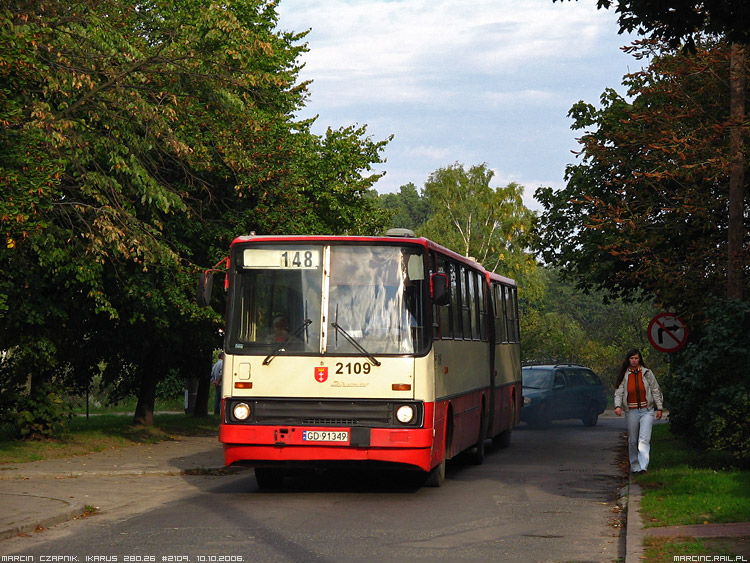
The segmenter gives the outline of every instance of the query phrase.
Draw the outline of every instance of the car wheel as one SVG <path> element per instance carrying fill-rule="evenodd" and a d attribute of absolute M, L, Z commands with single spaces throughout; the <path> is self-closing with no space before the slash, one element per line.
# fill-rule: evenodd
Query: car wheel
<path fill-rule="evenodd" d="M 597 410 L 594 405 L 590 405 L 587 410 L 586 414 L 582 417 L 582 421 L 585 426 L 593 427 L 597 424 L 599 415 Z"/>

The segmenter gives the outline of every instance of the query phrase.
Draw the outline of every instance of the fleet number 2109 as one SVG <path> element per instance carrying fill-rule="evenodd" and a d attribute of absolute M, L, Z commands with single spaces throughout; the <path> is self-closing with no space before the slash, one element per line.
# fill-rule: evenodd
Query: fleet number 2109
<path fill-rule="evenodd" d="M 356 362 L 352 362 L 346 363 L 338 362 L 336 365 L 336 374 L 339 375 L 365 374 L 369 374 L 371 370 L 371 364 L 367 363 Z"/>

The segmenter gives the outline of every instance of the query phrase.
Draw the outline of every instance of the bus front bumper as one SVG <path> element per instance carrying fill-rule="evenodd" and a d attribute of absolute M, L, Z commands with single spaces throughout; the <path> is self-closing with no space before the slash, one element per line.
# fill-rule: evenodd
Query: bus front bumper
<path fill-rule="evenodd" d="M 404 429 L 382 428 L 339 427 L 333 428 L 287 426 L 235 425 L 221 424 L 218 438 L 224 445 L 225 466 L 237 463 L 269 462 L 362 461 L 385 462 L 415 466 L 424 471 L 429 471 L 433 465 L 433 428 Z M 311 433 L 325 431 L 328 436 L 336 436 L 338 440 L 346 431 L 346 441 L 311 441 L 305 438 Z"/>

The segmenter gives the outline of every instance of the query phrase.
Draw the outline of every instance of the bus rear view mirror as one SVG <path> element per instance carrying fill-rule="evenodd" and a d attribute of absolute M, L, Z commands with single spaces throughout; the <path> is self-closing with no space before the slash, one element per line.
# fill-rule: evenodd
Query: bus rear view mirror
<path fill-rule="evenodd" d="M 443 273 L 435 273 L 430 277 L 431 294 L 433 303 L 439 306 L 445 306 L 450 302 L 449 279 L 447 275 Z"/>
<path fill-rule="evenodd" d="M 204 307 L 209 306 L 211 298 L 213 281 L 213 271 L 207 271 L 200 274 L 199 278 L 197 294 L 197 302 L 199 306 Z"/>

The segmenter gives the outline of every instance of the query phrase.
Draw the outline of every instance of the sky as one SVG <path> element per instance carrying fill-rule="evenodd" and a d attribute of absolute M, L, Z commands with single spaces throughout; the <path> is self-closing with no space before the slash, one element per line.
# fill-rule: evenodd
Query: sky
<path fill-rule="evenodd" d="M 566 165 L 576 162 L 577 136 L 566 113 L 580 100 L 596 105 L 606 87 L 624 94 L 622 76 L 640 68 L 640 63 L 619 49 L 633 40 L 631 36 L 619 34 L 614 10 L 596 10 L 596 0 L 562 1 L 538 0 L 281 0 L 278 9 L 280 30 L 297 32 L 311 30 L 305 39 L 310 50 L 302 56 L 301 80 L 311 80 L 307 105 L 299 117 L 319 116 L 312 132 L 323 134 L 327 128 L 366 124 L 368 135 L 378 141 L 394 135 L 383 154 L 387 161 L 375 169 L 387 174 L 374 185 L 379 193 L 398 192 L 400 186 L 412 182 L 420 189 L 433 171 L 459 162 L 467 168 L 484 162 L 495 172 L 492 188 L 515 182 L 524 186 L 524 201 L 530 209 L 541 210 L 532 193 L 540 186 L 563 188 Z"/>

